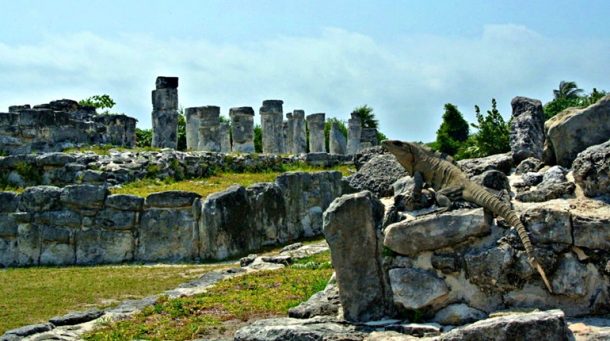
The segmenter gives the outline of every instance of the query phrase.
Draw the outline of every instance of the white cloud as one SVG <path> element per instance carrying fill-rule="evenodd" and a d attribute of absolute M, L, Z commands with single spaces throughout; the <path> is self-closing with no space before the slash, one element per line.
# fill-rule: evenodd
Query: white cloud
<path fill-rule="evenodd" d="M 205 39 L 161 41 L 149 36 L 127 35 L 115 38 L 102 37 L 86 32 L 65 36 L 49 36 L 37 44 L 25 45 L 0 44 L 0 108 L 23 103 L 36 104 L 59 98 L 81 98 L 100 93 L 110 94 L 118 104 L 117 109 L 138 118 L 142 127 L 150 127 L 150 95 L 156 75 L 175 75 L 180 77 L 180 101 L 182 106 L 220 105 L 225 115 L 229 107 L 247 105 L 258 109 L 263 99 L 279 98 L 285 100 L 285 111 L 300 108 L 308 113 L 325 112 L 330 116 L 346 119 L 355 106 L 367 104 L 375 108 L 383 130 L 389 137 L 412 140 L 432 140 L 439 124 L 443 103 L 456 103 L 468 118 L 472 118 L 472 107 L 477 104 L 486 109 L 492 97 L 497 98 L 502 114 L 509 116 L 512 96 L 521 95 L 548 100 L 552 89 L 562 80 L 574 80 L 589 91 L 592 86 L 609 90 L 607 76 L 610 72 L 610 42 L 582 39 L 578 41 L 561 41 L 548 39 L 522 25 L 487 25 L 477 38 L 412 35 L 388 39 L 381 43 L 366 35 L 333 28 L 325 29 L 319 36 L 307 37 L 280 36 L 272 40 L 244 43 L 239 45 L 215 44 Z"/>

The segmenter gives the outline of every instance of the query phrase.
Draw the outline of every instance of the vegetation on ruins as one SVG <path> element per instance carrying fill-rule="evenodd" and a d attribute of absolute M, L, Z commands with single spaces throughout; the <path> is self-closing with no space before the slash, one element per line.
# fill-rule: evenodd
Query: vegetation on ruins
<path fill-rule="evenodd" d="M 223 265 L 158 265 L 154 266 L 128 265 L 50 267 L 6 268 L 0 277 L 0 335 L 6 330 L 16 328 L 27 324 L 43 322 L 54 316 L 65 314 L 71 311 L 89 309 L 93 306 L 101 308 L 115 305 L 125 299 L 135 299 L 173 288 L 183 282 L 197 278 L 207 272 L 224 267 Z"/>
<path fill-rule="evenodd" d="M 583 89 L 579 89 L 575 81 L 561 81 L 558 88 L 553 90 L 554 99 L 544 105 L 544 111 L 546 119 L 549 119 L 564 110 L 571 107 L 579 108 L 583 108 L 593 104 L 606 95 L 606 91 L 600 91 L 595 88 L 592 89 L 591 93 L 585 94 Z"/>
<path fill-rule="evenodd" d="M 379 123 L 375 116 L 373 108 L 365 104 L 354 109 L 351 114 L 357 115 L 360 119 L 363 128 L 378 128 Z"/>
<path fill-rule="evenodd" d="M 161 298 L 152 306 L 146 308 L 141 312 L 126 320 L 107 323 L 99 329 L 83 336 L 87 340 L 138 339 L 188 339 L 232 336 L 236 328 L 250 320 L 276 316 L 285 316 L 289 308 L 294 307 L 315 293 L 324 289 L 333 271 L 330 265 L 330 253 L 326 252 L 299 260 L 289 267 L 273 271 L 264 271 L 223 280 L 203 294 L 175 299 Z"/>
<path fill-rule="evenodd" d="M 471 123 L 471 127 L 478 129 L 475 133 L 470 135 L 455 155 L 457 159 L 474 158 L 487 156 L 506 152 L 510 151 L 509 136 L 510 130 L 510 126 L 509 122 L 505 122 L 501 114 L 497 109 L 497 103 L 495 99 L 492 99 L 492 105 L 491 110 L 487 110 L 485 115 L 482 114 L 478 105 L 475 105 L 475 110 L 477 123 Z"/>
<path fill-rule="evenodd" d="M 442 122 L 440 127 L 437 131 L 436 143 L 432 147 L 444 153 L 451 155 L 455 155 L 462 145 L 468 138 L 469 132 L 469 127 L 468 122 L 464 119 L 462 114 L 455 105 L 448 103 L 444 105 L 444 113 L 442 117 Z"/>
<path fill-rule="evenodd" d="M 102 95 L 94 95 L 85 99 L 78 101 L 79 105 L 93 107 L 100 110 L 105 109 L 102 113 L 105 114 L 109 114 L 108 109 L 111 109 L 116 103 L 108 94 L 104 94 Z"/>

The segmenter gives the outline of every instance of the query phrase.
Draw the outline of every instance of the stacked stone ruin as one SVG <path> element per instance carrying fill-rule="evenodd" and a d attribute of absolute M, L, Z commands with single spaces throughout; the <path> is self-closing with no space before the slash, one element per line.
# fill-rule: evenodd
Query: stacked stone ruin
<path fill-rule="evenodd" d="M 152 121 L 153 134 L 152 139 L 152 147 L 177 149 L 178 121 L 179 117 L 178 108 L 178 77 L 165 77 L 159 76 L 156 81 L 156 89 L 152 91 L 152 106 L 153 104 Z"/>

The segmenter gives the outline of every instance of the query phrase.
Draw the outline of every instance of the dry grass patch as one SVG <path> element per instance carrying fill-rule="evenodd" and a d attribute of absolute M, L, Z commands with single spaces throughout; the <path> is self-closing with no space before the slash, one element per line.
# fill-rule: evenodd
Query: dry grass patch
<path fill-rule="evenodd" d="M 171 289 L 184 282 L 200 277 L 204 273 L 227 265 L 160 265 L 152 266 L 130 265 L 121 266 L 67 267 L 43 267 L 17 268 L 0 270 L 0 334 L 7 330 L 29 324 L 47 321 L 51 317 L 77 310 L 85 310 L 92 307 L 107 307 L 122 300 L 139 298 Z"/>

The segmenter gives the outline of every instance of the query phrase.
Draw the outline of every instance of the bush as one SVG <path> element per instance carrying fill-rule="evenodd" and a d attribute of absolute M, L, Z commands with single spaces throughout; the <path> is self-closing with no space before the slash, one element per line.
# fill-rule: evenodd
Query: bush
<path fill-rule="evenodd" d="M 463 142 L 467 140 L 469 132 L 469 127 L 467 122 L 463 117 L 463 116 L 456 106 L 448 102 L 444 107 L 445 111 L 443 115 L 443 120 L 437 134 L 436 145 L 439 151 L 451 155 L 456 154 Z"/>

